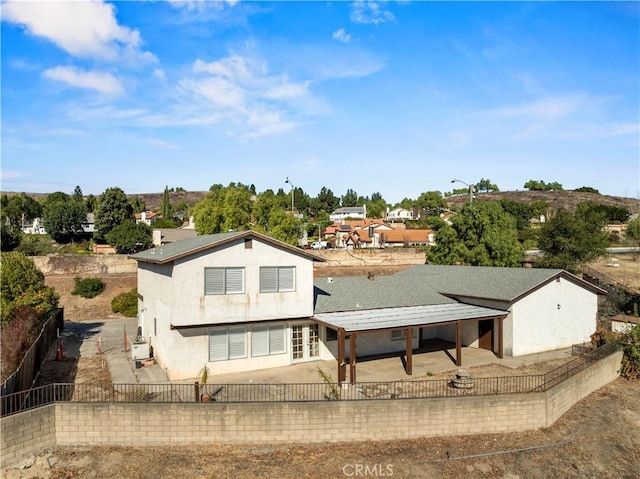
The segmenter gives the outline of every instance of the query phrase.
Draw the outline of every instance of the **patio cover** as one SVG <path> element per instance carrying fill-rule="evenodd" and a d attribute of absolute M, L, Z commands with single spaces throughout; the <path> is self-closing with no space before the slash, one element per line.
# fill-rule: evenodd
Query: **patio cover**
<path fill-rule="evenodd" d="M 355 383 L 356 336 L 360 333 L 405 329 L 407 341 L 406 348 L 406 371 L 408 375 L 412 375 L 412 330 L 416 327 L 430 327 L 448 324 L 456 324 L 456 363 L 459 367 L 462 363 L 461 352 L 461 338 L 462 322 L 472 320 L 499 319 L 498 337 L 499 347 L 498 357 L 503 358 L 503 319 L 508 315 L 508 311 L 459 303 L 429 305 L 346 311 L 314 314 L 314 319 L 338 331 L 338 379 L 343 382 L 346 378 L 345 347 L 346 333 L 350 333 L 350 382 Z"/>

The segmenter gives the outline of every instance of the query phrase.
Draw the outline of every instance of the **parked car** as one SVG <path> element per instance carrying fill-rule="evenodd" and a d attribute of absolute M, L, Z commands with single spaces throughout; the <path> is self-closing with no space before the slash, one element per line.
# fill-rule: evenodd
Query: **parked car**
<path fill-rule="evenodd" d="M 311 249 L 319 250 L 322 249 L 326 249 L 327 247 L 327 242 L 325 241 L 316 241 L 311 244 Z"/>

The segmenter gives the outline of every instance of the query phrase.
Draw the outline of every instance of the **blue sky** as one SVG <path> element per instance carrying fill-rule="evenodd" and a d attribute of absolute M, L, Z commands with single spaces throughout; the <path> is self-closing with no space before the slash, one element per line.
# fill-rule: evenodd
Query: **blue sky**
<path fill-rule="evenodd" d="M 314 197 L 324 185 L 340 197 L 350 187 L 363 196 L 379 191 L 390 204 L 426 191 L 451 191 L 453 177 L 472 184 L 486 177 L 503 190 L 522 189 L 527 180 L 559 181 L 567 190 L 590 185 L 604 194 L 633 197 L 640 196 L 640 4 L 636 2 L 245 2 L 25 2 L 9 0 L 2 2 L 2 191 L 72 192 L 75 184 L 96 195 L 115 185 L 130 193 L 161 192 L 165 186 L 206 191 L 213 183 L 253 183 L 258 191 L 288 189 L 285 178 Z"/>

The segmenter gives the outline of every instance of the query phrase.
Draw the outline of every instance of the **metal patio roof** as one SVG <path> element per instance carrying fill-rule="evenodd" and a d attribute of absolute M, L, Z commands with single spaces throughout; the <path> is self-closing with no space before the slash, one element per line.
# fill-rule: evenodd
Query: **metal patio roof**
<path fill-rule="evenodd" d="M 336 328 L 351 332 L 398 329 L 410 326 L 426 326 L 463 320 L 491 318 L 508 315 L 507 311 L 459 303 L 452 304 L 442 304 L 419 306 L 375 309 L 329 313 L 319 313 L 314 315 L 315 319 Z"/>

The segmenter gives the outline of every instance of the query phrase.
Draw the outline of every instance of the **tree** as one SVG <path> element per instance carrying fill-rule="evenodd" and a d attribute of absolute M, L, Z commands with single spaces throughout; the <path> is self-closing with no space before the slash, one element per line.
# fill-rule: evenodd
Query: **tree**
<path fill-rule="evenodd" d="M 540 181 L 530 180 L 524 184 L 524 188 L 534 191 L 560 191 L 564 189 L 561 184 L 557 182 L 553 182 L 548 184 L 541 180 Z"/>
<path fill-rule="evenodd" d="M 420 195 L 416 200 L 412 202 L 412 206 L 418 209 L 420 216 L 439 216 L 442 211 L 447 208 L 447 204 L 441 193 L 438 191 L 428 191 L 420 194 Z"/>
<path fill-rule="evenodd" d="M 327 187 L 322 187 L 316 198 L 311 201 L 311 215 L 316 217 L 323 211 L 327 213 L 331 213 L 337 209 L 340 203 L 340 199 L 335 196 L 331 189 L 325 188 Z"/>
<path fill-rule="evenodd" d="M 341 197 L 341 206 L 344 207 L 353 207 L 357 206 L 358 198 L 358 196 L 356 192 L 352 189 L 348 189 L 345 195 Z"/>
<path fill-rule="evenodd" d="M 146 211 L 146 204 L 139 196 L 135 196 L 130 202 L 132 209 L 133 214 L 141 213 L 145 211 Z"/>
<path fill-rule="evenodd" d="M 500 191 L 497 185 L 491 183 L 490 179 L 486 179 L 482 178 L 475 186 L 475 190 L 479 192 L 480 192 Z"/>
<path fill-rule="evenodd" d="M 585 186 L 575 189 L 576 192 L 585 192 L 589 193 L 600 194 L 598 190 L 594 188 Z"/>
<path fill-rule="evenodd" d="M 278 210 L 274 210 L 271 215 L 269 223 L 273 225 L 269 233 L 272 237 L 279 240 L 294 246 L 298 245 L 298 240 L 300 236 L 301 225 L 300 220 L 293 216 L 285 214 L 284 211 Z"/>
<path fill-rule="evenodd" d="M 73 193 L 72 194 L 72 198 L 77 201 L 82 202 L 84 201 L 83 193 L 81 188 L 78 184 L 74 189 Z"/>
<path fill-rule="evenodd" d="M 85 205 L 87 212 L 92 213 L 94 213 L 96 207 L 97 201 L 96 197 L 92 194 L 90 194 L 86 197 L 85 201 Z"/>
<path fill-rule="evenodd" d="M 603 214 L 597 215 L 586 214 L 577 210 L 574 214 L 562 208 L 556 212 L 554 216 L 541 226 L 539 234 L 538 246 L 543 253 L 543 257 L 539 262 L 539 266 L 564 269 L 573 272 L 577 272 L 579 265 L 592 261 L 605 254 L 608 240 L 608 236 L 604 228 L 606 224 L 606 218 Z"/>
<path fill-rule="evenodd" d="M 146 225 L 142 223 L 137 223 L 128 221 L 113 228 L 106 236 L 107 242 L 115 248 L 117 253 L 122 254 L 132 254 L 147 249 L 153 245 L 151 229 Z"/>
<path fill-rule="evenodd" d="M 16 310 L 21 307 L 28 306 L 34 309 L 41 318 L 47 317 L 57 306 L 58 296 L 52 288 L 45 285 L 43 273 L 38 269 L 33 261 L 21 252 L 1 253 L 0 259 L 2 274 L 0 278 L 0 293 L 1 315 L 3 325 L 11 321 Z"/>
<path fill-rule="evenodd" d="M 102 243 L 106 242 L 106 235 L 114 228 L 122 223 L 134 221 L 133 212 L 132 208 L 123 190 L 118 187 L 114 187 L 106 189 L 98 200 L 95 213 L 95 227 L 94 238 L 97 242 Z"/>
<path fill-rule="evenodd" d="M 193 209 L 193 214 L 196 225 L 197 234 L 210 234 L 224 232 L 232 230 L 236 231 L 248 229 L 251 223 L 251 216 L 253 204 L 249 189 L 243 185 L 238 186 L 234 183 L 230 183 L 226 188 L 221 185 L 213 185 L 205 198 L 197 203 Z"/>
<path fill-rule="evenodd" d="M 460 213 L 453 216 L 451 226 L 444 224 L 436 231 L 435 244 L 430 250 L 428 257 L 429 262 L 437 264 L 461 264 L 479 266 L 498 266 L 515 267 L 520 266 L 524 250 L 518 240 L 517 229 L 513 217 L 504 211 L 499 203 L 476 202 L 473 206 L 469 205 L 465 206 Z"/>
<path fill-rule="evenodd" d="M 625 236 L 633 242 L 637 248 L 640 248 L 640 218 L 636 218 L 627 222 L 627 227 L 625 232 Z"/>
<path fill-rule="evenodd" d="M 59 243 L 63 243 L 80 237 L 83 233 L 82 225 L 86 219 L 86 211 L 85 206 L 82 200 L 76 197 L 70 196 L 62 192 L 56 192 L 47 196 L 44 206 L 43 217 L 43 224 L 47 232 L 53 240 Z"/>
<path fill-rule="evenodd" d="M 161 210 L 162 218 L 166 220 L 168 220 L 171 216 L 171 206 L 169 197 L 169 193 L 168 186 L 165 186 Z"/>
<path fill-rule="evenodd" d="M 529 228 L 531 224 L 530 221 L 534 214 L 532 207 L 524 203 L 517 202 L 510 199 L 505 198 L 500 200 L 500 203 L 504 211 L 512 215 L 515 220 L 518 231 L 522 231 Z"/>

